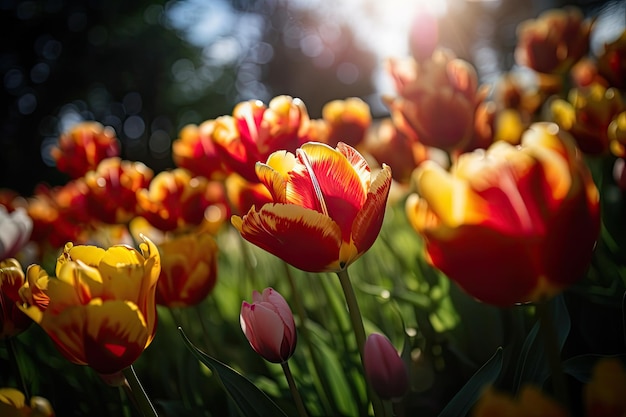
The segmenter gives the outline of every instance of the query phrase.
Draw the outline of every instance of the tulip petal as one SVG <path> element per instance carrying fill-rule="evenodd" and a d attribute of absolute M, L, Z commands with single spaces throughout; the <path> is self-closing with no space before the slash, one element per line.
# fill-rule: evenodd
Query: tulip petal
<path fill-rule="evenodd" d="M 290 204 L 266 204 L 257 212 L 254 207 L 242 218 L 234 215 L 231 220 L 234 227 L 238 229 L 243 238 L 278 257 L 297 268 L 311 272 L 319 272 L 333 269 L 338 263 L 339 249 L 342 241 L 341 232 L 337 224 L 328 217 L 313 210 Z M 303 251 L 302 239 L 308 239 L 308 250 Z"/>
<path fill-rule="evenodd" d="M 365 185 L 369 185 L 369 179 L 362 177 L 366 176 L 364 172 L 363 161 L 347 150 L 349 145 L 343 145 L 342 149 L 350 155 L 350 161 L 345 155 L 325 144 L 311 142 L 304 144 L 301 148 L 303 154 L 298 155 L 300 159 L 307 158 L 312 172 L 308 172 L 308 178 L 306 182 L 310 184 L 312 175 L 316 178 L 327 209 L 327 213 L 340 227 L 344 241 L 348 241 L 355 217 L 367 198 L 367 189 Z M 292 184 L 295 188 L 298 184 L 294 177 Z M 358 173 L 351 162 L 357 163 Z"/>
<path fill-rule="evenodd" d="M 474 224 L 484 220 L 487 212 L 485 203 L 472 191 L 466 182 L 452 176 L 439 165 L 431 161 L 424 161 L 417 170 L 415 176 L 418 187 L 418 193 L 428 202 L 431 213 L 437 216 L 446 227 L 453 228 L 463 224 Z"/>
<path fill-rule="evenodd" d="M 88 365 L 98 372 L 104 374 L 111 374 L 122 370 L 130 365 L 138 358 L 145 348 L 149 335 L 143 316 L 134 303 L 116 300 L 104 302 L 100 300 L 95 300 L 86 306 L 68 308 L 56 316 L 46 315 L 41 325 L 51 337 L 62 354 L 69 360 L 75 363 Z"/>
<path fill-rule="evenodd" d="M 352 226 L 352 239 L 357 249 L 359 255 L 368 250 L 373 244 L 379 233 L 383 223 L 387 199 L 392 182 L 392 175 L 391 168 L 383 163 L 383 167 L 373 182 L 362 208 L 357 215 Z M 354 260 L 346 260 L 350 263 Z"/>

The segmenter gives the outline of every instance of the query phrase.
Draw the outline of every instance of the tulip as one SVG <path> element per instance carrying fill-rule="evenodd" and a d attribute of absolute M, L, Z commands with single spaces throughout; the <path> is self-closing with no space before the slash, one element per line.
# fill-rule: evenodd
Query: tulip
<path fill-rule="evenodd" d="M 213 141 L 221 154 L 226 166 L 249 181 L 256 182 L 255 167 L 255 162 L 265 160 L 272 152 L 283 149 L 294 151 L 303 141 L 302 137 L 308 127 L 309 117 L 306 107 L 302 101 L 288 96 L 279 96 L 272 99 L 268 106 L 257 100 L 252 100 L 239 103 L 234 109 L 232 116 L 223 116 L 215 120 L 215 126 L 212 133 Z"/>
<path fill-rule="evenodd" d="M 38 264 L 31 265 L 27 270 L 27 281 L 20 291 L 21 309 L 45 330 L 63 356 L 74 363 L 89 366 L 99 373 L 109 375 L 129 367 L 152 341 L 156 330 L 156 314 L 155 291 L 160 271 L 160 257 L 156 246 L 146 238 L 140 246 L 141 253 L 131 247 L 118 245 L 106 249 L 90 246 L 67 244 L 57 261 L 55 270 L 56 278 L 50 277 Z"/>
<path fill-rule="evenodd" d="M 243 301 L 240 316 L 241 327 L 252 348 L 261 356 L 268 361 L 274 363 L 284 363 L 292 356 L 295 350 L 297 338 L 294 319 L 288 304 L 282 296 L 272 288 L 265 288 L 262 293 L 254 291 L 252 296 L 253 304 Z"/>
<path fill-rule="evenodd" d="M 103 159 L 119 156 L 120 147 L 114 130 L 110 127 L 105 127 L 100 123 L 93 121 L 84 121 L 75 125 L 68 131 L 62 134 L 59 139 L 58 145 L 51 150 L 51 155 L 56 162 L 57 169 L 62 172 L 67 173 L 72 178 L 78 178 L 84 175 L 90 170 L 94 170 Z"/>
<path fill-rule="evenodd" d="M 14 256 L 29 240 L 33 226 L 33 222 L 26 212 L 23 208 L 18 208 L 9 213 L 3 205 L 0 205 L 0 261 Z"/>
<path fill-rule="evenodd" d="M 420 62 L 410 59 L 401 60 L 391 59 L 387 61 L 387 70 L 394 79 L 395 87 L 399 97 L 385 97 L 385 103 L 390 108 L 394 122 L 410 139 L 420 141 L 424 146 L 435 147 L 450 152 L 464 148 L 472 138 L 475 110 L 485 92 L 478 89 L 478 76 L 474 67 L 466 61 L 456 58 L 451 52 L 437 49 L 428 60 Z"/>
<path fill-rule="evenodd" d="M 0 414 L 4 417 L 54 417 L 55 415 L 54 411 L 49 401 L 43 397 L 35 396 L 30 399 L 29 405 L 26 404 L 26 396 L 19 390 L 12 388 L 0 388 Z"/>
<path fill-rule="evenodd" d="M 248 181 L 235 172 L 228 176 L 224 182 L 228 199 L 231 205 L 233 214 L 242 215 L 246 213 L 254 206 L 260 207 L 267 203 L 272 202 L 272 197 L 266 187 L 261 183 Z"/>
<path fill-rule="evenodd" d="M 258 211 L 253 206 L 244 217 L 234 216 L 230 220 L 243 238 L 302 270 L 312 272 L 336 272 L 344 270 L 372 246 L 381 228 L 391 181 L 391 170 L 386 164 L 373 181 L 368 163 L 354 148 L 340 142 L 335 149 L 320 143 L 306 143 L 294 153 L 283 151 L 272 153 L 266 163 L 257 163 L 256 170 L 259 179 L 269 190 L 275 202 L 263 205 Z"/>
<path fill-rule="evenodd" d="M 614 88 L 608 88 L 596 83 L 587 87 L 572 89 L 568 96 L 568 100 L 557 99 L 551 102 L 550 108 L 553 119 L 560 127 L 567 131 L 575 138 L 580 149 L 587 154 L 600 155 L 608 152 L 610 148 L 611 132 L 611 123 L 625 108 L 620 91 Z"/>
<path fill-rule="evenodd" d="M 137 213 L 137 200 L 136 195 L 137 191 L 148 186 L 154 175 L 153 171 L 141 162 L 132 162 L 115 157 L 102 160 L 96 170 L 88 172 L 85 176 L 85 182 L 89 189 L 87 196 L 87 206 L 90 213 L 94 218 L 104 223 L 113 224 L 119 224 L 128 223 Z"/>
<path fill-rule="evenodd" d="M 623 89 L 626 87 L 626 30 L 624 30 L 618 38 L 612 42 L 605 44 L 597 60 L 598 72 L 609 82 L 611 86 Z"/>
<path fill-rule="evenodd" d="M 213 238 L 207 233 L 191 234 L 191 233 L 167 240 L 159 244 L 162 265 L 157 287 L 156 299 L 158 304 L 170 307 L 181 307 L 195 305 L 205 299 L 215 286 L 217 277 L 217 245 Z"/>
<path fill-rule="evenodd" d="M 472 411 L 471 417 L 488 417 L 492 416 L 507 417 L 567 417 L 569 413 L 557 402 L 543 393 L 536 387 L 529 385 L 524 385 L 515 399 L 511 395 L 497 391 L 489 386 L 482 394 Z"/>
<path fill-rule="evenodd" d="M 15 259 L 11 258 L 12 259 L 0 260 L 0 340 L 17 335 L 28 328 L 33 321 L 21 311 L 16 303 L 19 303 L 19 290 L 24 282 L 24 272 L 19 262 Z"/>
<path fill-rule="evenodd" d="M 463 154 L 449 172 L 434 163 L 425 162 L 416 171 L 415 177 L 419 195 L 410 196 L 406 204 L 407 215 L 412 226 L 425 238 L 427 260 L 463 288 L 467 293 L 484 302 L 500 306 L 545 300 L 582 278 L 589 264 L 600 227 L 599 195 L 587 167 L 571 137 L 553 123 L 535 123 L 524 134 L 519 148 L 499 141 L 487 150 Z"/>
<path fill-rule="evenodd" d="M 366 375 L 372 387 L 382 399 L 393 399 L 402 397 L 407 391 L 409 386 L 408 373 L 407 368 L 388 338 L 381 334 L 373 333 L 367 337 L 364 348 L 364 363 Z"/>
<path fill-rule="evenodd" d="M 187 169 L 195 176 L 203 176 L 209 179 L 221 180 L 227 175 L 228 171 L 223 162 L 217 147 L 213 141 L 212 135 L 216 125 L 215 120 L 208 120 L 198 125 L 191 124 L 184 127 L 179 134 L 179 138 L 172 143 L 172 155 L 174 162 L 178 167 Z"/>
<path fill-rule="evenodd" d="M 583 387 L 583 395 L 587 417 L 623 417 L 626 413 L 626 395 L 626 369 L 620 359 L 607 357 L 599 360 L 593 367 L 590 381 Z"/>
<path fill-rule="evenodd" d="M 227 202 L 222 184 L 216 181 L 209 181 L 203 177 L 193 177 L 191 173 L 185 169 L 179 168 L 169 171 L 164 171 L 155 176 L 150 183 L 149 188 L 139 189 L 136 194 L 138 207 L 137 212 L 156 228 L 163 231 L 174 231 L 198 226 L 206 220 L 206 214 L 211 210 L 221 213 L 220 217 L 223 222 L 227 211 Z"/>
<path fill-rule="evenodd" d="M 328 127 L 328 135 L 324 142 L 334 147 L 340 141 L 354 147 L 361 143 L 365 139 L 365 134 L 371 123 L 372 119 L 369 105 L 358 98 L 349 98 L 345 100 L 334 100 L 325 104 L 322 110 L 322 116 Z"/>
<path fill-rule="evenodd" d="M 520 65 L 528 67 L 540 73 L 553 74 L 561 73 L 566 71 L 588 52 L 590 34 L 593 26 L 591 21 L 585 20 L 580 9 L 572 7 L 544 11 L 537 19 L 529 19 L 520 23 L 517 28 L 517 43 L 515 51 L 515 60 Z"/>

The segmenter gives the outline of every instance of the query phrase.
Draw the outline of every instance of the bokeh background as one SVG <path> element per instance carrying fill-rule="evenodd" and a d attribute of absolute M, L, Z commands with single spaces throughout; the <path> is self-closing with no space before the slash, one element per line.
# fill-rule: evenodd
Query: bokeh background
<path fill-rule="evenodd" d="M 173 0 L 169 1 L 123 0 L 50 0 L 28 1 L 0 0 L 0 81 L 0 186 L 29 196 L 39 181 L 54 185 L 65 183 L 67 178 L 56 170 L 48 153 L 60 134 L 79 119 L 96 120 L 115 129 L 121 144 L 122 158 L 144 162 L 156 172 L 173 167 L 170 149 L 182 126 L 229 114 L 236 103 L 253 98 L 266 102 L 280 93 L 303 99 L 312 117 L 319 117 L 323 105 L 330 100 L 359 96 L 370 105 L 374 118 L 388 114 L 380 96 L 394 92 L 382 66 L 385 58 L 407 56 L 411 34 L 421 32 L 413 25 L 417 12 L 425 10 L 440 17 L 439 42 L 476 66 L 482 81 L 489 82 L 514 65 L 515 28 L 519 22 L 550 8 L 577 5 L 588 15 L 596 15 L 602 29 L 595 32 L 594 46 L 622 31 L 626 20 L 625 1 L 565 1 L 373 0 Z"/>

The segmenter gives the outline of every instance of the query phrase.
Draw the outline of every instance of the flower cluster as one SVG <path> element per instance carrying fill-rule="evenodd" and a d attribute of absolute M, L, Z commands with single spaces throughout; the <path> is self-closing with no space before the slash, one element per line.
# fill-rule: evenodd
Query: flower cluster
<path fill-rule="evenodd" d="M 82 121 L 61 135 L 50 156 L 70 179 L 64 186 L 39 185 L 29 197 L 0 189 L 0 340 L 12 343 L 35 323 L 69 363 L 88 366 L 110 383 L 127 387 L 127 371 L 149 349 L 177 346 L 166 337 L 156 343 L 157 325 L 200 328 L 206 351 L 190 349 L 234 397 L 228 404 L 244 414 L 258 405 L 268 415 L 280 414 L 257 388 L 233 369 L 249 365 L 237 343 L 246 343 L 268 363 L 257 364 L 258 383 L 282 397 L 282 384 L 271 385 L 275 364 L 283 368 L 299 416 L 314 411 L 321 415 L 417 414 L 433 404 L 485 415 L 567 415 L 564 407 L 536 386 L 517 380 L 509 386 L 522 386 L 512 397 L 497 390 L 498 377 L 527 378 L 529 361 L 537 369 L 549 362 L 556 393 L 562 367 L 557 362 L 571 327 L 564 297 L 578 284 L 573 306 L 591 304 L 603 294 L 624 294 L 623 253 L 619 248 L 626 161 L 626 34 L 607 44 L 593 57 L 588 51 L 595 24 L 575 8 L 548 11 L 519 25 L 514 59 L 536 77 L 530 87 L 512 70 L 491 85 L 482 85 L 475 66 L 434 42 L 438 25 L 432 16 L 420 15 L 410 43 L 413 56 L 387 59 L 385 67 L 396 93 L 383 98 L 389 114 L 375 121 L 366 102 L 356 97 L 330 101 L 320 109 L 321 119 L 312 119 L 303 100 L 286 95 L 237 103 L 231 113 L 182 127 L 172 145 L 173 167 L 157 172 L 142 162 L 124 159 L 114 131 L 94 121 Z M 582 390 L 587 416 L 623 416 L 626 406 L 616 391 L 626 389 L 620 361 L 600 361 Z M 158 372 L 186 375 L 188 365 L 178 351 L 171 351 Z M 0 407 L 29 411 L 24 397 L 0 393 Z M 588 371 L 591 355 L 568 363 L 568 371 L 578 377 Z M 506 361 L 498 353 L 480 368 L 486 357 L 474 347 L 508 347 Z M 472 326 L 487 327 L 497 333 L 492 344 L 477 337 Z M 549 307 L 559 308 L 559 331 L 550 328 Z M 327 272 L 337 275 L 344 298 L 336 296 L 335 282 L 327 282 Z M 151 387 L 156 392 L 172 389 L 180 379 Z M 201 401 L 200 396 L 180 391 L 182 402 Z M 507 369 L 518 352 L 524 356 L 516 370 Z M 538 314 L 538 331 L 531 325 L 527 309 Z M 237 365 L 230 368 L 211 356 L 220 354 Z M 449 390 L 458 389 L 462 377 L 469 384 L 453 398 Z M 234 313 L 244 334 L 233 336 Z M 547 355 L 537 348 L 537 338 L 545 337 Z M 588 291 L 584 285 L 607 284 L 602 291 Z M 260 283 L 249 302 L 240 300 Z M 531 382 L 544 381 L 547 375 L 540 371 Z M 404 340 L 402 353 L 390 342 Z M 622 300 L 611 299 L 612 314 Z M 308 387 L 302 399 L 296 385 Z M 296 379 L 287 364 L 293 358 Z M 347 272 L 357 270 L 354 281 Z"/>

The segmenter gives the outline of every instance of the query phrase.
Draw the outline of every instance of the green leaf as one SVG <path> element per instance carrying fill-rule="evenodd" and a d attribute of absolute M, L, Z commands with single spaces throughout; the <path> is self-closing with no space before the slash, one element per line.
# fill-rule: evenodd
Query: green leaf
<path fill-rule="evenodd" d="M 470 410 L 479 397 L 483 389 L 490 384 L 494 383 L 499 376 L 502 368 L 503 360 L 503 351 L 502 347 L 498 347 L 495 353 L 470 379 L 452 399 L 442 411 L 438 417 L 452 417 L 465 416 Z"/>
<path fill-rule="evenodd" d="M 546 353 L 543 339 L 539 336 L 539 327 L 540 323 L 538 320 L 529 333 L 522 347 L 516 373 L 514 387 L 516 392 L 523 383 L 532 383 L 541 385 L 550 376 L 550 369 Z M 571 327 L 571 323 L 567 307 L 561 294 L 549 302 L 548 309 L 548 313 L 551 314 L 559 346 L 559 351 L 561 351 L 569 334 Z"/>
<path fill-rule="evenodd" d="M 185 344 L 195 357 L 217 374 L 231 399 L 238 409 L 241 416 L 246 417 L 254 417 L 252 416 L 264 417 L 287 416 L 265 393 L 260 390 L 248 379 L 233 369 L 219 361 L 209 356 L 194 346 L 184 333 L 183 329 L 179 326 L 179 330 Z"/>

